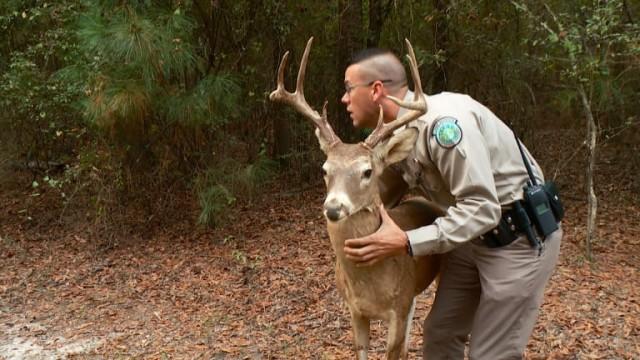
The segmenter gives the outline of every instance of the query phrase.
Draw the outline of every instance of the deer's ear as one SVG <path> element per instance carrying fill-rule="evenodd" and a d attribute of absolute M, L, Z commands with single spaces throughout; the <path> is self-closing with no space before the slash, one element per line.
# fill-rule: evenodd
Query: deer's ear
<path fill-rule="evenodd" d="M 418 134 L 418 129 L 411 127 L 409 127 L 399 133 L 394 135 L 386 142 L 379 144 L 374 150 L 378 158 L 382 159 L 386 167 L 387 166 L 405 159 L 408 155 L 415 144 Z"/>

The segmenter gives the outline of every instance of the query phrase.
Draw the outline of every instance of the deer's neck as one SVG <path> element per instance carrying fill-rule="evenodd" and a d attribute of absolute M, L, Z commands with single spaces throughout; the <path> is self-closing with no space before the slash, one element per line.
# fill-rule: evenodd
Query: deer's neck
<path fill-rule="evenodd" d="M 346 240 L 365 236 L 373 233 L 378 230 L 381 224 L 381 220 L 377 203 L 372 206 L 361 210 L 345 219 L 338 222 L 328 222 L 327 227 L 331 242 L 338 261 L 349 267 L 353 265 L 352 261 L 346 259 L 343 248 Z"/>

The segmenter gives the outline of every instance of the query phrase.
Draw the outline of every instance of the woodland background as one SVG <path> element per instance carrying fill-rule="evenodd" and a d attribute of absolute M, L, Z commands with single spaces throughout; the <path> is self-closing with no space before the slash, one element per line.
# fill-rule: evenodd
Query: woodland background
<path fill-rule="evenodd" d="M 8 347 L 29 341 L 33 353 L 55 356 L 146 358 L 348 358 L 351 344 L 348 323 L 333 285 L 330 251 L 320 213 L 323 187 L 319 170 L 323 160 L 310 124 L 294 112 L 268 100 L 280 58 L 287 49 L 293 52 L 286 79 L 291 89 L 306 39 L 315 37 L 305 83 L 307 100 L 317 110 L 327 98 L 330 123 L 343 140 L 357 141 L 367 134 L 353 129 L 341 103 L 344 70 L 351 54 L 365 47 L 384 47 L 404 55 L 404 37 L 414 45 L 426 93 L 465 92 L 486 105 L 518 132 L 551 178 L 557 182 L 568 206 L 562 262 L 554 278 L 527 356 L 535 358 L 635 358 L 640 352 L 638 249 L 640 174 L 640 1 L 630 0 L 469 1 L 465 0 L 381 1 L 209 1 L 5 0 L 0 3 L 0 324 L 0 355 L 12 360 Z M 427 310 L 432 290 L 415 318 L 411 356 L 419 356 L 420 318 Z M 86 340 L 77 350 L 68 346 Z"/>

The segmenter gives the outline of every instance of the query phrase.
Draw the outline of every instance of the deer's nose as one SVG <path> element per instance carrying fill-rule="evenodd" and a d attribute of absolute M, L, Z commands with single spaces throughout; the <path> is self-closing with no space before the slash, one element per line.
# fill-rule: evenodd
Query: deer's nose
<path fill-rule="evenodd" d="M 324 204 L 325 215 L 329 221 L 337 221 L 344 217 L 345 213 L 345 208 L 342 202 L 337 199 L 333 197 L 326 200 Z"/>
<path fill-rule="evenodd" d="M 341 207 L 335 207 L 331 208 L 326 208 L 325 211 L 326 217 L 331 221 L 337 221 L 340 219 Z"/>

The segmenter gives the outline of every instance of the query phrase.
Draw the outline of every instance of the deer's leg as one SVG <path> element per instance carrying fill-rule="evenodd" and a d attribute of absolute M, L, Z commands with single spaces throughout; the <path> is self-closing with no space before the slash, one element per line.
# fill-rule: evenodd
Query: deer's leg
<path fill-rule="evenodd" d="M 400 312 L 392 311 L 389 323 L 389 329 L 387 343 L 387 352 L 386 356 L 387 360 L 407 359 L 408 355 L 408 345 L 410 337 L 410 332 L 415 306 L 415 299 L 412 299 L 411 306 Z"/>
<path fill-rule="evenodd" d="M 356 314 L 351 310 L 351 321 L 352 325 L 355 348 L 358 360 L 367 360 L 367 355 L 369 344 L 370 320 L 366 317 Z"/>
<path fill-rule="evenodd" d="M 413 298 L 405 327 L 405 338 L 402 349 L 401 354 L 401 359 L 405 359 L 404 360 L 408 359 L 408 353 L 409 347 L 410 335 L 415 308 L 415 303 L 416 299 L 414 298 Z"/>

